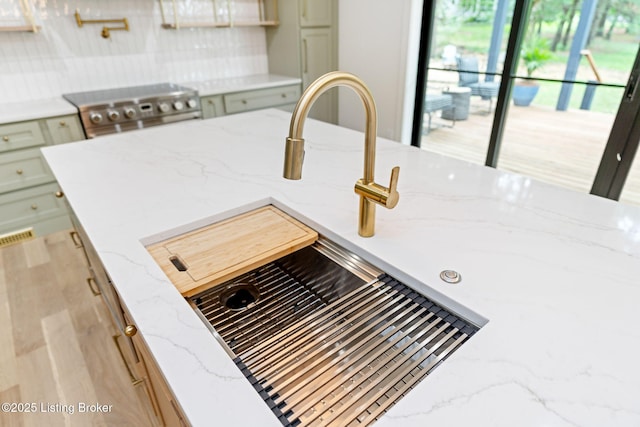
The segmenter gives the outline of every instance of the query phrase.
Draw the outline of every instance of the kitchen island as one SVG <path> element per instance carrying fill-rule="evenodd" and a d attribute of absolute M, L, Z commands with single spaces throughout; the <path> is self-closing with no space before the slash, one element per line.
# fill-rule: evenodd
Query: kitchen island
<path fill-rule="evenodd" d="M 640 332 L 635 328 L 640 286 L 640 208 L 562 189 L 521 176 L 448 158 L 386 140 L 378 140 L 376 181 L 385 183 L 393 166 L 400 165 L 399 202 L 394 210 L 377 209 L 376 236 L 366 239 L 357 235 L 358 199 L 352 187 L 362 173 L 363 133 L 311 120 L 305 125 L 306 155 L 300 182 L 282 179 L 284 143 L 291 115 L 277 110 L 265 110 L 202 121 L 194 121 L 42 149 L 70 204 L 97 251 L 122 300 L 188 420 L 194 425 L 276 426 L 281 425 L 147 251 L 145 243 L 271 203 L 410 286 L 481 324 L 482 329 L 379 419 L 375 426 L 475 425 L 510 426 L 627 426 L 640 425 Z M 447 268 L 463 275 L 459 284 L 444 283 L 438 275 Z"/>

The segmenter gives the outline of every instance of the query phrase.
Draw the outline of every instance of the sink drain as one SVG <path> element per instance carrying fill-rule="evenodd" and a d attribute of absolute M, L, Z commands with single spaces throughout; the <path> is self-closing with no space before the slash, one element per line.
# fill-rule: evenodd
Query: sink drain
<path fill-rule="evenodd" d="M 240 311 L 245 309 L 256 302 L 260 299 L 260 293 L 256 287 L 251 284 L 242 283 L 232 285 L 220 294 L 220 300 L 221 304 L 234 311 Z"/>

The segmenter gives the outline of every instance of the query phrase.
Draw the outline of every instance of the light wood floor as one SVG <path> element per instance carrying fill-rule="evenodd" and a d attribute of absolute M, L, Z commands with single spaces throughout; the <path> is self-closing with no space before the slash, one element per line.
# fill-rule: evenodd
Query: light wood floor
<path fill-rule="evenodd" d="M 579 110 L 572 110 L 561 112 L 554 109 L 532 105 L 528 107 L 510 106 L 498 164 L 498 168 L 530 176 L 543 181 L 588 193 L 591 187 L 615 117 L 610 114 Z M 438 127 L 423 136 L 421 148 L 484 165 L 494 115 L 487 115 L 488 102 L 474 97 L 468 120 L 459 121 L 452 127 Z M 640 159 L 633 166 L 621 198 L 624 203 L 640 205 Z M 434 116 L 433 121 L 434 126 L 448 125 L 452 123 Z"/>
<path fill-rule="evenodd" d="M 98 297 L 94 297 L 86 285 L 87 270 L 81 250 L 74 247 L 68 232 L 61 232 L 0 249 L 0 402 L 35 403 L 37 407 L 36 413 L 12 413 L 0 412 L 0 426 L 152 426 L 147 410 L 138 397 L 112 339 L 114 330 L 105 308 Z M 112 405 L 110 413 L 78 413 L 79 403 Z M 43 414 L 41 405 L 74 405 L 74 414 L 54 409 Z"/>

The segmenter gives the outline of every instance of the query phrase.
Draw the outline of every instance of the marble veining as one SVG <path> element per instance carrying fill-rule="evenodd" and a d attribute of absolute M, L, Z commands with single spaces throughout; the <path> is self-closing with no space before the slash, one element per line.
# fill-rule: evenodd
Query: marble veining
<path fill-rule="evenodd" d="M 284 144 L 291 116 L 275 109 L 178 124 L 42 149 L 47 160 L 96 249 L 133 318 L 190 421 L 197 426 L 210 426 L 212 411 L 220 416 L 220 423 L 247 426 L 279 426 L 275 418 L 146 251 L 144 244 L 179 230 L 231 216 L 246 208 L 270 202 L 290 210 L 297 218 L 434 299 L 473 313 L 484 327 L 381 418 L 375 426 L 473 425 L 510 426 L 640 426 L 640 332 L 637 328 L 637 303 L 640 299 L 640 208 L 544 184 L 526 177 L 467 163 L 382 139 L 378 143 L 377 171 L 400 165 L 400 202 L 394 210 L 377 209 L 376 236 L 368 240 L 357 236 L 358 197 L 352 187 L 361 174 L 363 134 L 309 119 L 305 127 L 306 153 L 302 181 L 288 181 L 281 178 Z M 437 277 L 444 268 L 462 273 L 462 283 L 451 285 Z M 238 414 L 238 418 L 224 418 L 226 414 Z"/>

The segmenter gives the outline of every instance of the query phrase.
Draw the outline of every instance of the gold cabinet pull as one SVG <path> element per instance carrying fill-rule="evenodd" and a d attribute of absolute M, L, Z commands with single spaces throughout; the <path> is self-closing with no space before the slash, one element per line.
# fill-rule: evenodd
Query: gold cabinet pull
<path fill-rule="evenodd" d="M 76 248 L 82 248 L 83 246 L 81 239 L 77 231 L 74 230 L 70 232 L 70 236 Z"/>
<path fill-rule="evenodd" d="M 7 136 L 3 136 L 2 139 L 4 142 L 9 142 L 10 138 Z"/>
<path fill-rule="evenodd" d="M 16 172 L 16 174 L 21 175 L 23 174 L 23 170 L 21 169 L 17 169 Z"/>
<path fill-rule="evenodd" d="M 95 279 L 92 277 L 90 277 L 86 279 L 88 285 L 93 295 L 96 296 L 101 295 L 101 293 L 99 289 L 97 289 Z"/>
<path fill-rule="evenodd" d="M 37 210 L 38 209 L 38 205 L 34 203 L 34 204 L 31 205 L 31 209 L 33 210 Z"/>
<path fill-rule="evenodd" d="M 54 193 L 56 198 L 62 198 L 64 195 L 65 194 L 61 191 L 57 191 Z"/>
<path fill-rule="evenodd" d="M 60 121 L 59 124 L 61 127 L 66 127 L 67 125 L 65 121 Z"/>
<path fill-rule="evenodd" d="M 126 368 L 130 377 L 130 382 L 131 380 L 132 385 L 136 386 L 145 381 L 143 379 L 137 379 L 134 375 L 129 365 L 126 360 L 118 339 L 121 337 L 120 333 L 112 336 L 115 345 Z"/>
<path fill-rule="evenodd" d="M 127 325 L 124 330 L 125 335 L 128 337 L 133 337 L 137 332 L 137 327 L 134 325 Z"/>

